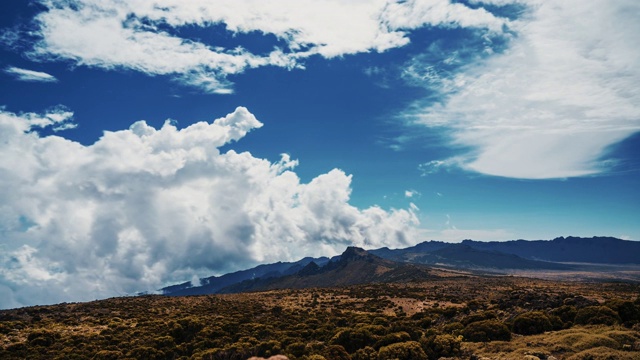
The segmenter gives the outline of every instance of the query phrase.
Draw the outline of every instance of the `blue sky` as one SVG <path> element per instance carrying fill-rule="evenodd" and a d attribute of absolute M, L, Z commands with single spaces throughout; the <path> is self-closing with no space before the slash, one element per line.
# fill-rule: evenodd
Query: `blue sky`
<path fill-rule="evenodd" d="M 188 1 L 35 0 L 1 3 L 0 8 L 0 226 L 0 307 L 90 299 L 155 289 L 164 285 L 268 262 L 339 253 L 349 244 L 368 248 L 408 246 L 426 240 L 502 240 L 604 235 L 640 240 L 640 89 L 639 5 L 633 1 L 567 1 L 560 4 L 546 0 L 302 1 Z"/>

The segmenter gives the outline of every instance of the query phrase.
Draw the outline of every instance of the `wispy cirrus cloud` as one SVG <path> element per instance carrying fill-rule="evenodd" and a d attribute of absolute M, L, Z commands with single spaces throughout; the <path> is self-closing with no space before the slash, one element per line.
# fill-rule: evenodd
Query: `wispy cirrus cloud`
<path fill-rule="evenodd" d="M 232 93 L 232 85 L 226 76 L 241 73 L 248 69 L 270 65 L 288 68 L 304 67 L 305 59 L 315 55 L 327 58 L 367 52 L 381 52 L 409 44 L 411 30 L 427 26 L 454 28 L 471 28 L 489 32 L 501 32 L 509 20 L 495 16 L 481 7 L 475 8 L 447 0 L 413 1 L 399 1 L 379 0 L 360 2 L 331 0 L 219 1 L 213 2 L 202 0 L 190 1 L 164 0 L 123 2 L 114 0 L 41 0 L 46 9 L 35 18 L 39 41 L 29 54 L 35 60 L 71 60 L 79 65 L 98 67 L 105 69 L 131 69 L 153 75 L 168 75 L 178 82 L 212 93 Z M 205 29 L 222 26 L 229 34 L 241 34 L 264 35 L 266 42 L 274 42 L 270 35 L 277 40 L 269 51 L 256 53 L 238 44 L 232 47 L 185 36 L 182 30 L 188 27 Z"/>
<path fill-rule="evenodd" d="M 418 103 L 407 114 L 413 122 L 437 129 L 445 129 L 453 146 L 472 149 L 454 161 L 463 169 L 488 175 L 534 179 L 561 178 L 599 174 L 607 171 L 606 153 L 610 147 L 640 130 L 640 91 L 636 85 L 640 80 L 640 26 L 637 21 L 640 5 L 634 1 L 620 1 L 613 3 L 605 1 L 562 1 L 531 0 L 527 1 L 476 1 L 476 3 L 493 3 L 501 5 L 512 3 L 524 4 L 527 9 L 518 19 L 511 21 L 510 28 L 516 35 L 499 53 L 473 58 L 453 68 L 442 65 L 446 60 L 434 49 L 409 63 L 405 74 L 414 84 L 419 83 L 431 89 L 438 96 Z M 424 165 L 427 172 L 440 168 L 450 159 Z M 435 51 L 440 62 L 427 61 Z"/>
<path fill-rule="evenodd" d="M 159 288 L 165 285 L 197 277 L 244 268 L 261 263 L 340 253 L 347 245 L 367 247 L 404 246 L 418 240 L 418 208 L 413 204 L 407 209 L 385 210 L 376 206 L 360 209 L 350 204 L 351 176 L 338 169 L 319 175 L 307 183 L 302 183 L 294 171 L 297 161 L 285 156 L 274 162 L 231 150 L 221 153 L 219 147 L 239 140 L 262 125 L 246 108 L 239 107 L 232 113 L 211 122 L 199 122 L 179 130 L 168 121 L 159 130 L 139 120 L 126 130 L 107 132 L 93 144 L 85 145 L 57 136 L 41 136 L 36 130 L 70 122 L 72 113 L 56 108 L 44 114 L 0 112 L 0 232 L 3 242 L 0 256 L 0 308 L 56 302 L 88 300 Z"/>
<path fill-rule="evenodd" d="M 57 82 L 58 80 L 57 78 L 47 73 L 43 72 L 35 71 L 11 66 L 6 68 L 5 68 L 4 72 L 14 77 L 19 81 L 32 82 Z"/>

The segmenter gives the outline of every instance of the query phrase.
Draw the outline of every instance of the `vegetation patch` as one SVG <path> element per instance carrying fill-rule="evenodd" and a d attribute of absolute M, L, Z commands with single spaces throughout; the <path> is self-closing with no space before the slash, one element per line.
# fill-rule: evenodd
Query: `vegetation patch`
<path fill-rule="evenodd" d="M 333 360 L 427 359 L 553 359 L 606 359 L 607 353 L 616 359 L 640 359 L 640 326 L 634 315 L 640 304 L 636 299 L 640 286 L 627 284 L 607 284 L 561 283 L 510 277 L 452 277 L 425 282 L 374 284 L 329 288 L 285 290 L 227 295 L 176 297 L 148 296 L 116 298 L 86 303 L 53 305 L 0 311 L 0 359 L 165 359 L 169 360 L 224 359 Z M 599 325 L 579 325 L 593 322 Z"/>

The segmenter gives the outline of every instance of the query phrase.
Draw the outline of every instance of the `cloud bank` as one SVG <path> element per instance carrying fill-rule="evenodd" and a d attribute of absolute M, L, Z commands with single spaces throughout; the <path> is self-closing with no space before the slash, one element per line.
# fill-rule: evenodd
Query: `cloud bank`
<path fill-rule="evenodd" d="M 59 108 L 45 114 L 0 112 L 0 235 L 3 239 L 0 260 L 0 308 L 56 302 L 88 300 L 158 288 L 169 283 L 266 262 L 338 253 L 348 245 L 368 247 L 401 246 L 417 241 L 417 207 L 387 211 L 377 207 L 359 209 L 349 204 L 351 176 L 337 169 L 318 176 L 308 183 L 302 183 L 293 170 L 298 162 L 285 155 L 276 163 L 231 150 L 221 154 L 219 147 L 239 140 L 262 125 L 246 108 L 239 107 L 234 112 L 211 123 L 200 122 L 178 130 L 169 120 L 158 130 L 140 121 L 121 131 L 107 132 L 94 144 L 87 146 L 56 136 L 40 136 L 38 128 L 62 126 L 72 119 L 71 111 Z"/>
<path fill-rule="evenodd" d="M 637 85 L 640 81 L 640 25 L 637 20 L 640 9 L 640 2 L 629 0 L 611 2 L 599 0 L 586 2 L 574 0 L 565 1 L 529 0 L 517 1 L 502 0 L 498 1 L 474 1 L 478 3 L 523 4 L 527 10 L 509 24 L 515 35 L 504 50 L 482 58 L 474 58 L 449 71 L 446 65 L 455 60 L 455 54 L 440 55 L 437 47 L 408 64 L 405 74 L 411 81 L 428 87 L 441 96 L 439 101 L 428 100 L 417 104 L 408 113 L 412 121 L 436 129 L 445 129 L 454 146 L 470 149 L 465 155 L 426 164 L 428 168 L 445 164 L 488 175 L 533 179 L 563 178 L 590 175 L 606 172 L 611 161 L 605 158 L 610 147 L 640 130 L 640 90 Z M 423 60 L 441 58 L 436 63 Z"/>
<path fill-rule="evenodd" d="M 508 21 L 494 16 L 483 8 L 473 8 L 447 0 L 411 1 L 388 1 L 290 0 L 252 1 L 224 0 L 213 2 L 206 0 L 183 1 L 176 0 L 121 1 L 115 0 L 40 0 L 46 9 L 35 18 L 36 30 L 30 33 L 40 39 L 28 55 L 35 60 L 69 60 L 79 65 L 111 69 L 129 69 L 153 75 L 169 75 L 179 82 L 212 93 L 230 93 L 233 87 L 226 76 L 241 73 L 248 69 L 266 66 L 275 66 L 288 68 L 303 67 L 305 59 L 315 55 L 328 58 L 366 52 L 381 52 L 408 44 L 410 30 L 427 26 L 472 28 L 490 32 L 500 32 Z M 275 42 L 268 51 L 254 52 L 241 46 L 206 41 L 185 35 L 191 29 L 209 30 L 217 26 L 223 27 L 226 34 L 264 36 L 264 43 Z"/>

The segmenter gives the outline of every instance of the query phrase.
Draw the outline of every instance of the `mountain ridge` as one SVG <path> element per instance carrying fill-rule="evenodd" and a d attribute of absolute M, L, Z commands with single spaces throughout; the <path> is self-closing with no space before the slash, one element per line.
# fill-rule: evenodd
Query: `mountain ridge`
<path fill-rule="evenodd" d="M 509 269 L 543 271 L 571 271 L 576 269 L 575 263 L 614 264 L 640 264 L 640 242 L 609 237 L 597 237 L 585 238 L 568 236 L 555 238 L 551 240 L 518 240 L 482 242 L 468 239 L 456 244 L 431 240 L 404 248 L 396 249 L 383 248 L 368 250 L 350 246 L 340 255 L 330 258 L 326 257 L 314 258 L 307 257 L 295 262 L 279 262 L 271 264 L 262 264 L 252 268 L 218 276 L 214 276 L 200 279 L 200 286 L 194 286 L 188 282 L 166 287 L 160 290 L 165 295 L 178 296 L 250 291 L 288 285 L 292 287 L 319 286 L 336 286 L 347 285 L 369 281 L 402 281 L 400 274 L 409 278 L 413 276 L 426 276 L 426 265 L 468 270 L 493 270 L 500 272 Z M 374 277 L 371 273 L 375 274 L 374 266 L 353 266 L 354 261 L 361 263 L 369 262 L 378 266 L 396 270 L 385 277 Z M 353 275 L 351 278 L 336 271 L 350 264 L 352 272 L 364 272 L 368 274 Z M 405 268 L 402 272 L 398 270 L 399 264 L 421 266 L 421 270 Z M 319 278 L 333 271 L 333 280 Z"/>
<path fill-rule="evenodd" d="M 421 264 L 403 263 L 381 258 L 361 248 L 349 246 L 340 256 L 333 259 L 322 267 L 312 262 L 300 271 L 294 274 L 278 277 L 248 280 L 244 282 L 221 289 L 220 293 L 235 293 L 251 291 L 261 291 L 281 289 L 294 289 L 345 286 L 373 283 L 398 282 L 406 282 L 433 278 L 432 269 Z"/>

